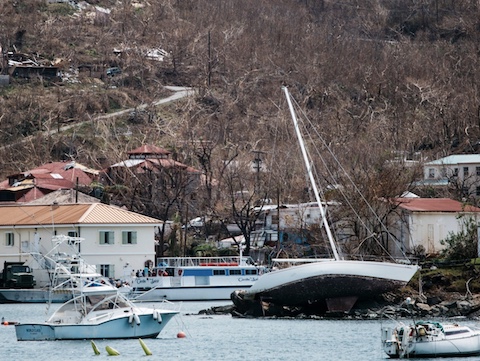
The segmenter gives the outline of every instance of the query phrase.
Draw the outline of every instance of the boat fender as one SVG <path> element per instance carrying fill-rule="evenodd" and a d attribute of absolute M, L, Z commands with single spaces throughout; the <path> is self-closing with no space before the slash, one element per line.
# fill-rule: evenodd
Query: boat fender
<path fill-rule="evenodd" d="M 116 350 L 109 346 L 106 346 L 106 350 L 109 356 L 117 356 L 121 354 Z"/>
<path fill-rule="evenodd" d="M 129 317 L 128 321 L 131 325 L 132 323 L 134 318 L 134 314 L 133 313 L 129 315 Z"/>
<path fill-rule="evenodd" d="M 185 338 L 186 336 L 186 335 L 183 331 L 179 331 L 177 334 L 177 338 Z"/>
<path fill-rule="evenodd" d="M 417 328 L 417 332 L 418 336 L 425 336 L 427 332 L 426 331 L 425 327 L 421 326 Z"/>
<path fill-rule="evenodd" d="M 100 355 L 100 352 L 97 346 L 93 340 L 91 340 L 91 345 L 93 349 L 95 355 Z"/>
<path fill-rule="evenodd" d="M 156 320 L 158 319 L 158 315 L 159 315 L 157 311 L 155 310 L 153 310 L 153 319 Z"/>
<path fill-rule="evenodd" d="M 182 276 L 182 274 L 183 270 L 181 269 L 178 270 L 178 275 L 181 276 Z"/>
<path fill-rule="evenodd" d="M 134 318 L 136 324 L 139 325 L 140 325 L 141 321 L 140 323 L 140 319 L 138 315 L 137 314 L 133 314 L 133 318 Z"/>
<path fill-rule="evenodd" d="M 139 341 L 143 350 L 147 356 L 152 355 L 152 353 L 148 347 L 147 346 L 142 339 L 139 339 Z"/>

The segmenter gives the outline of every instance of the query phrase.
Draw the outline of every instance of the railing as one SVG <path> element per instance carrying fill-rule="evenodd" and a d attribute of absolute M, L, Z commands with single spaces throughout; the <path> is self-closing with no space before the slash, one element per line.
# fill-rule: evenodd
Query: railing
<path fill-rule="evenodd" d="M 157 267 L 174 267 L 209 266 L 225 266 L 248 265 L 254 265 L 254 260 L 250 257 L 228 256 L 224 256 L 220 257 L 173 257 L 157 258 Z"/>

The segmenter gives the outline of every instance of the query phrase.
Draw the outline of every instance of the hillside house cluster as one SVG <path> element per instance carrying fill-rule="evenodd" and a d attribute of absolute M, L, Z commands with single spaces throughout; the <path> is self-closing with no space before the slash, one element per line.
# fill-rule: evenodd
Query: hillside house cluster
<path fill-rule="evenodd" d="M 75 162 L 58 162 L 48 163 L 29 171 L 13 174 L 0 184 L 0 265 L 5 261 L 28 261 L 30 252 L 34 244 L 44 250 L 52 249 L 51 240 L 54 235 L 64 235 L 84 238 L 81 253 L 88 263 L 94 264 L 107 277 L 120 278 L 134 270 L 142 269 L 147 265 L 155 265 L 156 233 L 165 224 L 161 220 L 127 211 L 121 208 L 100 203 L 98 199 L 81 193 L 78 189 L 94 189 L 102 181 L 124 180 L 123 176 L 127 173 L 140 177 L 146 173 L 161 176 L 162 167 L 173 168 L 196 180 L 189 183 L 191 187 L 198 185 L 199 172 L 193 168 L 170 159 L 170 152 L 158 147 L 146 145 L 129 152 L 129 158 L 102 171 L 91 169 Z"/>

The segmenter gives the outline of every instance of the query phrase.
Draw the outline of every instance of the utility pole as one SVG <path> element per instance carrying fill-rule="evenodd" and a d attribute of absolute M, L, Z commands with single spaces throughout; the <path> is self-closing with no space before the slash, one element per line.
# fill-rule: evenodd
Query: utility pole
<path fill-rule="evenodd" d="M 261 156 L 262 154 L 266 154 L 267 153 L 259 150 L 254 150 L 252 151 L 255 155 L 253 162 L 254 163 L 253 168 L 255 172 L 255 193 L 258 194 L 260 190 L 260 172 L 262 169 L 262 161 Z"/>

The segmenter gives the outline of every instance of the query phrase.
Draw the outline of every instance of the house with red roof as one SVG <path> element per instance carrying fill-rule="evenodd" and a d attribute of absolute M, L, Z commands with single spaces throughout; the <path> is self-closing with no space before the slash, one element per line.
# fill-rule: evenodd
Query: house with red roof
<path fill-rule="evenodd" d="M 398 218 L 396 230 L 392 232 L 404 247 L 404 251 L 410 251 L 422 249 L 428 254 L 435 254 L 442 250 L 445 246 L 441 244 L 441 240 L 445 239 L 451 234 L 457 234 L 463 229 L 466 220 L 472 219 L 476 221 L 480 219 L 480 209 L 449 198 L 397 198 L 396 201 L 398 205 Z"/>
<path fill-rule="evenodd" d="M 133 174 L 138 176 L 143 175 L 146 177 L 151 176 L 163 183 L 162 179 L 162 173 L 169 172 L 176 172 L 187 175 L 187 180 L 183 182 L 186 187 L 186 192 L 192 192 L 199 186 L 200 182 L 201 172 L 194 168 L 177 161 L 171 158 L 171 152 L 165 149 L 152 145 L 143 145 L 132 150 L 127 153 L 128 159 L 122 161 L 108 167 L 104 173 L 103 181 L 108 184 L 123 184 Z M 174 184 L 173 186 L 179 186 Z"/>
<path fill-rule="evenodd" d="M 74 189 L 78 187 L 87 187 L 98 179 L 99 171 L 87 167 L 74 161 L 68 162 L 50 162 L 28 171 L 14 174 L 8 176 L 7 180 L 0 182 L 0 202 L 18 202 L 27 203 L 42 197 L 52 192 L 62 189 Z"/>

